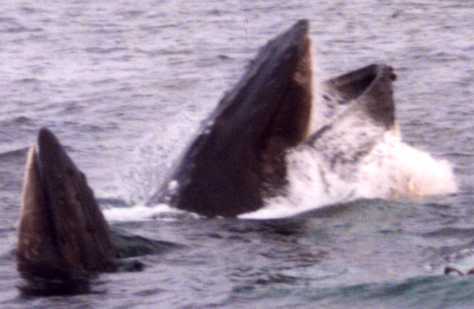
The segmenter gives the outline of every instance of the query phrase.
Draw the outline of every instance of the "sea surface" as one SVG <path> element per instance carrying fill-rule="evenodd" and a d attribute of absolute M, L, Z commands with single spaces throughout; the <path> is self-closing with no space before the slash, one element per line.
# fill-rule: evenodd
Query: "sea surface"
<path fill-rule="evenodd" d="M 474 263 L 474 1 L 458 0 L 371 0 L 349 1 L 336 0 L 236 1 L 228 0 L 180 1 L 7 0 L 0 3 L 0 308 L 9 308 L 299 308 L 474 308 L 474 277 L 443 276 L 443 270 L 448 264 L 467 271 Z M 405 142 L 452 162 L 458 183 L 459 193 L 414 202 L 366 200 L 331 207 L 285 219 L 273 220 L 207 219 L 172 211 L 158 211 L 151 216 L 144 203 L 155 192 L 181 151 L 195 135 L 200 123 L 238 79 L 260 46 L 301 18 L 309 19 L 316 52 L 317 78 L 322 80 L 375 62 L 393 65 L 398 76 L 395 86 L 397 116 Z M 75 296 L 29 297 L 22 295 L 17 288 L 21 281 L 15 267 L 16 226 L 19 216 L 21 187 L 27 148 L 34 143 L 39 127 L 48 127 L 59 137 L 76 163 L 85 173 L 113 227 L 150 238 L 179 244 L 178 248 L 140 258 L 147 268 L 141 272 L 103 274 L 95 279 L 90 293 Z"/>

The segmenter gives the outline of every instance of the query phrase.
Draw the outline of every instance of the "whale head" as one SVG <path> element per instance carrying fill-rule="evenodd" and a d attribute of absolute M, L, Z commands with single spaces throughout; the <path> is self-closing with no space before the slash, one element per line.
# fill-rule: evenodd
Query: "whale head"
<path fill-rule="evenodd" d="M 311 43 L 308 34 L 309 25 L 307 20 L 300 20 L 288 30 L 267 43 L 259 52 L 255 59 L 249 63 L 247 71 L 234 88 L 225 94 L 215 109 L 203 123 L 202 133 L 190 144 L 183 156 L 180 164 L 169 178 L 179 185 L 169 192 L 167 184 L 149 202 L 154 203 L 162 201 L 164 196 L 174 206 L 209 216 L 232 216 L 261 207 L 263 197 L 282 187 L 285 183 L 286 167 L 284 161 L 285 150 L 303 141 L 307 136 L 310 119 L 312 96 L 312 88 Z"/>
<path fill-rule="evenodd" d="M 63 284 L 84 280 L 93 272 L 114 270 L 115 249 L 111 242 L 109 234 L 109 228 L 95 200 L 93 192 L 89 187 L 85 176 L 76 166 L 56 137 L 48 129 L 42 128 L 38 135 L 37 145 L 31 147 L 28 154 L 22 196 L 22 204 L 18 231 L 17 256 L 17 268 L 23 278 L 31 282 L 39 282 L 43 280 L 59 280 L 61 288 L 77 287 L 77 284 Z"/>

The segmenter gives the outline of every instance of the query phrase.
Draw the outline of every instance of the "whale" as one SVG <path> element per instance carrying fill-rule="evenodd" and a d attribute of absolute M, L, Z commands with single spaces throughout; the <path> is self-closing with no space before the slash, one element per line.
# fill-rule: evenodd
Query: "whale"
<path fill-rule="evenodd" d="M 169 177 L 169 181 L 149 200 L 148 204 L 166 202 L 175 207 L 207 216 L 232 216 L 260 208 L 263 195 L 282 185 L 285 177 L 284 156 L 285 150 L 303 141 L 306 136 L 310 119 L 312 79 L 310 41 L 308 34 L 309 22 L 302 19 L 286 31 L 267 43 L 259 52 L 255 59 L 249 63 L 247 71 L 233 89 L 227 92 L 217 105 L 215 109 L 203 123 L 202 131 L 187 149 L 178 165 Z"/>
<path fill-rule="evenodd" d="M 226 92 L 215 108 L 203 122 L 200 131 L 183 152 L 161 186 L 147 202 L 149 206 L 164 203 L 176 208 L 208 217 L 235 217 L 263 209 L 269 199 L 288 194 L 291 154 L 302 149 L 315 153 L 321 167 L 318 172 L 324 191 L 333 191 L 329 173 L 346 180 L 359 173 L 358 166 L 374 156 L 374 150 L 387 134 L 398 134 L 393 93 L 393 83 L 397 77 L 392 67 L 385 64 L 371 64 L 325 81 L 315 83 L 308 20 L 300 20 L 264 45 L 248 65 L 245 73 L 230 91 Z M 171 243 L 151 240 L 112 229 L 106 220 L 84 173 L 79 169 L 57 137 L 48 128 L 40 128 L 36 145 L 30 148 L 25 169 L 16 254 L 18 271 L 27 284 L 25 290 L 63 294 L 87 288 L 91 278 L 99 273 L 141 269 L 143 265 L 132 263 L 132 267 L 123 261 L 130 257 L 162 252 L 175 246 Z M 380 176 L 375 176 L 370 184 L 378 183 Z"/>
<path fill-rule="evenodd" d="M 23 184 L 16 250 L 16 261 L 17 269 L 24 282 L 20 288 L 25 293 L 39 295 L 73 294 L 88 291 L 90 279 L 103 272 L 128 271 L 140 271 L 144 265 L 138 261 L 126 259 L 142 255 L 159 253 L 179 246 L 168 242 L 148 239 L 116 229 L 112 230 L 106 220 L 84 173 L 78 168 L 56 136 L 48 128 L 40 128 L 36 144 L 30 147 L 27 157 Z"/>
<path fill-rule="evenodd" d="M 39 131 L 37 144 L 30 148 L 27 160 L 24 179 L 16 255 L 17 259 L 17 268 L 22 277 L 31 283 L 30 287 L 34 288 L 49 280 L 49 282 L 61 282 L 55 286 L 64 289 L 75 289 L 87 284 L 90 274 L 116 270 L 115 257 L 117 253 L 110 236 L 109 227 L 97 203 L 93 192 L 89 186 L 85 175 L 78 169 L 54 134 L 45 127 Z"/>
<path fill-rule="evenodd" d="M 311 41 L 309 37 L 309 22 L 301 19 L 286 31 L 267 43 L 250 63 L 247 71 L 231 90 L 227 92 L 217 105 L 215 109 L 203 123 L 200 133 L 189 145 L 161 188 L 148 201 L 149 205 L 163 203 L 208 217 L 232 217 L 260 209 L 264 204 L 264 200 L 281 193 L 287 184 L 287 172 L 286 155 L 289 150 L 301 144 L 314 144 L 323 155 L 334 161 L 360 158 L 370 150 L 380 136 L 366 136 L 359 140 L 355 146 L 348 148 L 337 144 L 347 142 L 338 137 L 346 124 L 354 120 L 362 125 L 353 128 L 371 126 L 378 132 L 390 131 L 395 125 L 395 111 L 392 82 L 396 77 L 392 67 L 382 64 L 372 64 L 321 83 L 324 95 L 314 93 L 314 75 L 312 67 Z M 317 114 L 316 122 L 319 129 L 309 135 L 312 114 Z M 322 98 L 317 106 L 313 106 L 316 94 Z"/>

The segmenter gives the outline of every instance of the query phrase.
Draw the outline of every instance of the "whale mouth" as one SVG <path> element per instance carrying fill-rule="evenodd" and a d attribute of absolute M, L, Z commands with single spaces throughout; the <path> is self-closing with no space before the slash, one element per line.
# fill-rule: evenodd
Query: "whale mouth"
<path fill-rule="evenodd" d="M 39 133 L 37 145 L 31 147 L 28 155 L 22 195 L 22 205 L 19 225 L 17 249 L 17 269 L 23 277 L 31 283 L 29 289 L 36 284 L 44 287 L 46 281 L 63 283 L 54 285 L 51 290 L 59 289 L 62 285 L 65 289 L 82 286 L 77 282 L 86 282 L 89 274 L 99 271 L 114 270 L 115 249 L 110 241 L 108 226 L 96 202 L 92 191 L 88 186 L 84 174 L 77 168 L 55 136 L 49 130 L 42 128 Z M 39 287 L 32 288 L 44 289 Z"/>
<path fill-rule="evenodd" d="M 345 134 L 351 130 L 350 122 L 361 122 L 365 128 L 374 124 L 390 129 L 394 122 L 394 108 L 391 82 L 395 77 L 391 67 L 384 65 L 370 65 L 323 83 L 322 88 L 327 88 L 336 99 L 317 101 L 313 107 L 313 79 L 311 43 L 309 36 L 309 24 L 307 20 L 301 20 L 284 32 L 267 43 L 250 63 L 247 71 L 240 80 L 221 100 L 216 108 L 204 122 L 201 134 L 188 146 L 175 169 L 164 184 L 147 204 L 169 203 L 173 206 L 207 216 L 223 216 L 230 217 L 262 208 L 265 199 L 280 195 L 288 183 L 286 157 L 288 150 L 302 143 L 312 144 L 324 134 L 329 143 L 334 144 L 339 133 L 351 136 L 365 133 L 356 127 L 354 133 Z M 364 153 L 370 148 L 366 144 L 374 145 L 375 139 L 366 140 L 354 148 L 356 155 L 358 149 L 364 148 Z M 330 130 L 337 117 L 346 112 L 346 120 L 334 130 Z M 317 127 L 309 137 L 310 127 L 315 122 Z M 341 152 L 345 158 L 344 147 L 335 145 Z M 330 116 L 314 117 L 329 111 Z M 319 146 L 329 155 L 333 154 L 321 145 Z"/>
<path fill-rule="evenodd" d="M 143 264 L 137 261 L 125 261 L 120 259 L 160 252 L 180 246 L 168 242 L 149 240 L 136 235 L 110 230 L 83 173 L 79 170 L 57 138 L 47 129 L 43 128 L 39 131 L 37 144 L 31 147 L 28 154 L 24 179 L 16 255 L 17 259 L 17 269 L 24 280 L 19 288 L 28 295 L 63 295 L 83 293 L 89 291 L 90 279 L 100 272 L 123 271 L 133 271 L 143 269 Z"/>

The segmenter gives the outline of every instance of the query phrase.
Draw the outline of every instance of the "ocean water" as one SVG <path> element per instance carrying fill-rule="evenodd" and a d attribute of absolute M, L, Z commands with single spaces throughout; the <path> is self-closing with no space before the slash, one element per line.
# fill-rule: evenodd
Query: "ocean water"
<path fill-rule="evenodd" d="M 464 270 L 474 267 L 474 21 L 474 2 L 457 0 L 445 1 L 422 0 L 302 1 L 117 1 L 5 1 L 0 4 L 0 178 L 0 308 L 126 308 L 175 307 L 284 308 L 290 306 L 332 308 L 468 308 L 474 306 L 474 278 L 442 276 L 444 266 L 451 265 Z M 260 46 L 300 18 L 310 19 L 318 79 L 325 79 L 378 61 L 392 65 L 398 76 L 395 86 L 397 117 L 404 141 L 452 163 L 459 187 L 458 193 L 416 201 L 361 200 L 277 220 L 206 219 L 166 209 L 154 210 L 141 206 L 157 188 L 181 151 L 194 136 L 202 120 L 213 108 L 225 91 L 235 83 Z M 94 280 L 91 293 L 65 297 L 24 297 L 17 289 L 20 280 L 15 268 L 14 254 L 22 178 L 27 149 L 35 141 L 37 130 L 44 125 L 56 133 L 80 168 L 85 172 L 113 227 L 154 239 L 183 245 L 176 249 L 140 258 L 147 265 L 143 272 L 103 274 Z"/>

